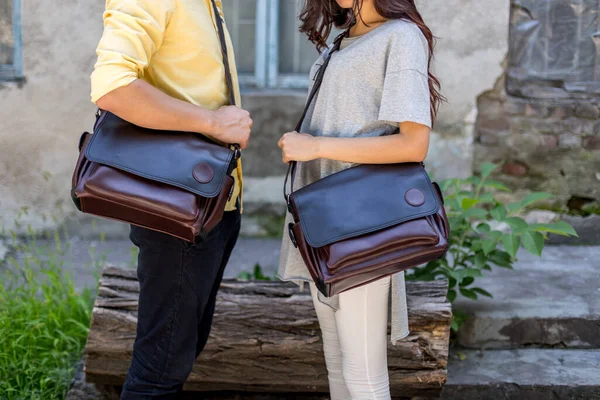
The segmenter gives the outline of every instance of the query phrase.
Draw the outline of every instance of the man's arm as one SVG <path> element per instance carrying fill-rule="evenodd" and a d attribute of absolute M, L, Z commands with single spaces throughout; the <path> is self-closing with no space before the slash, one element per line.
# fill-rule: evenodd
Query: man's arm
<path fill-rule="evenodd" d="M 208 110 L 171 97 L 141 79 L 153 56 L 162 44 L 166 27 L 175 9 L 174 0 L 107 0 L 104 16 L 104 31 L 97 49 L 98 58 L 91 78 L 92 84 L 92 101 L 102 109 L 109 111 L 132 123 L 152 129 L 187 131 L 202 133 L 222 143 L 239 143 L 242 148 L 246 146 L 249 138 L 252 122 L 247 111 L 231 106 L 214 111 Z"/>
<path fill-rule="evenodd" d="M 103 110 L 109 111 L 134 124 L 148 128 L 162 130 L 170 130 L 202 133 L 222 143 L 239 143 L 242 149 L 247 146 L 251 131 L 252 122 L 249 112 L 233 106 L 222 107 L 215 111 L 208 110 L 169 96 L 141 79 L 137 79 L 127 86 L 120 87 L 106 94 L 96 101 L 96 105 Z"/>

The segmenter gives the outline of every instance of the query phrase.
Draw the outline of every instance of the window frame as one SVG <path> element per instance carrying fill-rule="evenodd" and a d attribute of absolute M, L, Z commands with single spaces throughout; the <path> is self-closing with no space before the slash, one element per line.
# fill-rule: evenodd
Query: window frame
<path fill-rule="evenodd" d="M 309 84 L 308 74 L 283 74 L 279 72 L 279 10 L 280 0 L 256 0 L 257 5 L 256 10 L 255 69 L 254 74 L 240 74 L 239 78 L 240 84 L 244 87 L 248 87 L 262 89 L 304 89 L 308 88 Z"/>
<path fill-rule="evenodd" d="M 12 17 L 13 39 L 14 52 L 13 57 L 13 64 L 0 64 L 0 81 L 5 81 L 18 80 L 23 78 L 23 73 L 22 60 L 23 56 L 22 51 L 22 36 L 21 13 L 21 0 L 12 0 Z"/>

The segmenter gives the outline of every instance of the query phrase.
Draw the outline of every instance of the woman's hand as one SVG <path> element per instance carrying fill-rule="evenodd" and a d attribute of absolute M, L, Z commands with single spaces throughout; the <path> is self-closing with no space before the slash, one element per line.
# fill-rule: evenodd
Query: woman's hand
<path fill-rule="evenodd" d="M 285 133 L 278 142 L 278 146 L 282 149 L 282 158 L 284 163 L 288 163 L 291 161 L 308 161 L 319 158 L 319 150 L 318 139 L 308 134 L 294 132 Z"/>

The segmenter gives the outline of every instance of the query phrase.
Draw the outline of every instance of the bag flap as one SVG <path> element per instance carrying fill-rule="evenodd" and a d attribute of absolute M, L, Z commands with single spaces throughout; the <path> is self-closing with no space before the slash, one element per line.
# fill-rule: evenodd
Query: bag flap
<path fill-rule="evenodd" d="M 85 153 L 90 161 L 109 166 L 155 181 L 161 182 L 184 189 L 201 196 L 212 198 L 219 194 L 223 187 L 227 174 L 231 172 L 234 152 L 229 148 L 219 145 L 200 135 L 183 132 L 153 130 L 139 127 L 124 120 L 111 113 L 103 111 Z"/>
<path fill-rule="evenodd" d="M 317 248 L 345 239 L 358 236 L 383 229 L 410 220 L 437 213 L 440 205 L 433 186 L 422 165 L 418 163 L 404 163 L 384 165 L 362 165 L 350 168 L 322 179 L 295 192 L 291 196 L 292 202 L 298 214 L 304 236 L 311 246 Z"/>

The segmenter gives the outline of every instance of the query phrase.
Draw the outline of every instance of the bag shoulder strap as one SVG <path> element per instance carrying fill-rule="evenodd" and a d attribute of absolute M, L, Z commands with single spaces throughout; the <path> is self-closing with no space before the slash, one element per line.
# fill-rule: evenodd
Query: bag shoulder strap
<path fill-rule="evenodd" d="M 296 131 L 300 132 L 303 123 L 308 111 L 318 92 L 322 83 L 326 69 L 329 63 L 333 53 L 339 50 L 343 39 L 348 35 L 348 31 L 345 31 L 337 36 L 332 46 L 319 69 L 314 79 L 314 83 L 306 102 L 301 116 L 296 126 Z M 289 209 L 290 209 L 289 196 L 293 191 L 293 187 L 297 166 L 297 161 L 291 161 L 289 164 L 287 173 L 285 178 L 283 192 Z M 287 193 L 288 180 L 290 180 L 290 194 Z"/>
<path fill-rule="evenodd" d="M 225 71 L 225 78 L 229 93 L 229 103 L 234 106 L 236 105 L 234 88 L 230 64 L 223 22 L 215 0 L 211 0 L 213 8 L 213 12 L 217 27 L 217 28 Z M 234 157 L 237 161 L 241 156 L 241 150 L 239 144 L 234 143 L 229 145 L 232 146 L 234 151 Z"/>
<path fill-rule="evenodd" d="M 236 105 L 235 96 L 228 53 L 223 22 L 218 8 L 215 0 L 211 0 L 213 8 L 214 17 L 216 22 L 221 48 L 222 55 L 225 71 L 225 76 L 227 85 L 229 92 L 229 97 L 230 105 Z"/>

